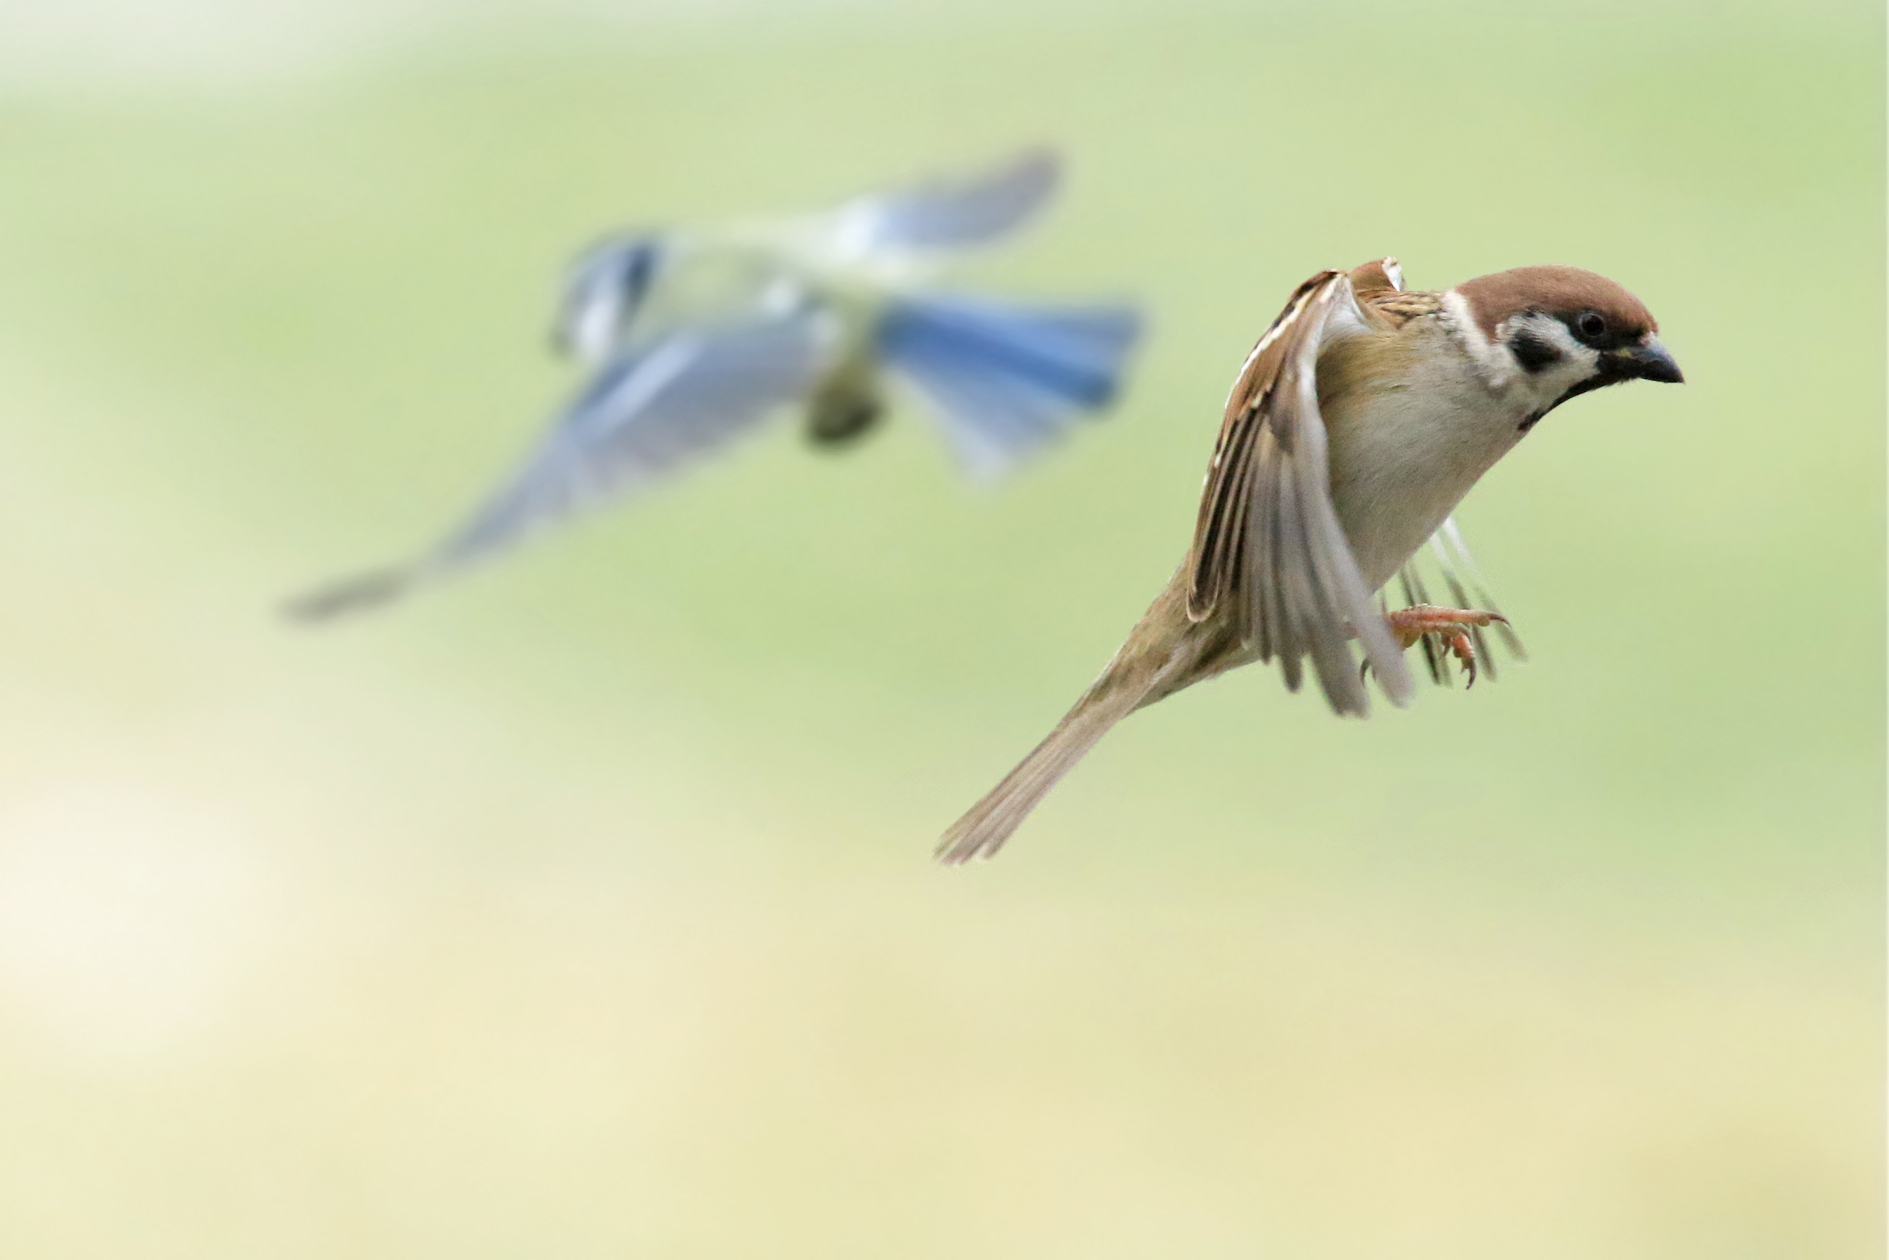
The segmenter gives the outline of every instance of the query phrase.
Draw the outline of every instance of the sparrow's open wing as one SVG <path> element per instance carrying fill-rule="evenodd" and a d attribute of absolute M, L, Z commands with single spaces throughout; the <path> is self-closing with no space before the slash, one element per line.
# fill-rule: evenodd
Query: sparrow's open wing
<path fill-rule="evenodd" d="M 439 548 L 416 563 L 339 583 L 291 604 L 290 614 L 310 621 L 385 602 L 414 584 L 498 552 L 542 528 L 647 487 L 760 424 L 774 408 L 804 396 L 829 358 L 831 328 L 818 312 L 802 311 L 717 329 L 681 329 L 611 362 L 576 396 L 515 477 Z"/>
<path fill-rule="evenodd" d="M 1039 148 L 1021 152 L 997 168 L 967 179 L 937 180 L 853 199 L 823 218 L 819 229 L 833 251 L 845 256 L 922 253 L 966 249 L 989 244 L 1022 227 L 1049 202 L 1060 179 L 1060 162 L 1054 151 Z"/>
<path fill-rule="evenodd" d="M 1301 658 L 1310 655 L 1328 702 L 1341 714 L 1364 714 L 1369 702 L 1349 641 L 1358 639 L 1371 670 L 1393 703 L 1407 704 L 1413 689 L 1409 672 L 1364 583 L 1330 499 L 1327 435 L 1318 404 L 1316 371 L 1319 352 L 1331 335 L 1363 323 L 1347 274 L 1328 270 L 1303 283 L 1250 354 L 1231 393 L 1203 494 L 1190 563 L 1189 616 L 1197 621 L 1225 608 L 1242 639 L 1254 647 L 1263 661 L 1278 656 L 1289 688 L 1296 690 L 1302 679 Z"/>
<path fill-rule="evenodd" d="M 1447 518 L 1430 540 L 1431 563 L 1449 593 L 1450 606 L 1500 613 L 1453 516 Z M 1421 551 L 1401 568 L 1398 582 L 1408 605 L 1433 603 L 1425 582 L 1423 556 Z M 1450 683 L 1447 654 L 1428 634 L 1419 642 L 1432 682 L 1446 686 Z M 1498 675 L 1495 656 L 1489 649 L 1487 633 L 1480 626 L 1467 627 L 1476 647 L 1480 675 L 1494 680 Z M 1498 621 L 1491 627 L 1515 660 L 1526 661 L 1527 655 L 1520 638 L 1506 621 Z"/>

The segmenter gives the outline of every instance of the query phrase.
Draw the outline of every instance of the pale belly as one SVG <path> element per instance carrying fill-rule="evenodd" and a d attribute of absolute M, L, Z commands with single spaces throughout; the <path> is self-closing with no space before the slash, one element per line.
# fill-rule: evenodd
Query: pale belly
<path fill-rule="evenodd" d="M 1368 588 L 1375 591 L 1384 585 L 1432 535 L 1480 477 L 1522 438 L 1521 425 L 1531 406 L 1526 402 L 1493 393 L 1478 380 L 1461 377 L 1428 381 L 1412 390 L 1357 391 L 1352 406 L 1326 409 L 1329 442 L 1333 504 Z"/>

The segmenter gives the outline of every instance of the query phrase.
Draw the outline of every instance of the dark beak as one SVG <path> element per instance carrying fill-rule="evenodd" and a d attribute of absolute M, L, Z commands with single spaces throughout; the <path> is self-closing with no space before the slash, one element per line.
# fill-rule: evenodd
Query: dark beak
<path fill-rule="evenodd" d="M 1684 378 L 1676 362 L 1655 337 L 1649 335 L 1636 345 L 1614 352 L 1615 363 L 1612 373 L 1618 379 L 1640 379 L 1664 383 L 1682 383 Z"/>

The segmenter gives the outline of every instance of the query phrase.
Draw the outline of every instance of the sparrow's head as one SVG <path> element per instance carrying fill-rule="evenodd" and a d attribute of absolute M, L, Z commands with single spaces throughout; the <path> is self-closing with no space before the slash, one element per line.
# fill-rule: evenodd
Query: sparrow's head
<path fill-rule="evenodd" d="M 1521 382 L 1538 403 L 1531 413 L 1530 425 L 1565 400 L 1599 387 L 1639 379 L 1678 384 L 1683 378 L 1678 365 L 1657 339 L 1657 322 L 1643 304 L 1624 288 L 1600 275 L 1570 266 L 1529 266 L 1480 277 L 1458 286 L 1456 290 L 1483 341 L 1476 349 L 1494 376 Z"/>

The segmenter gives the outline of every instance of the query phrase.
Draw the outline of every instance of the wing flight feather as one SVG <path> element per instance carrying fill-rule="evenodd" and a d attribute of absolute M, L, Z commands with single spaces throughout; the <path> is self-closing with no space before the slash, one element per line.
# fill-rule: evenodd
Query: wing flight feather
<path fill-rule="evenodd" d="M 804 310 L 715 329 L 688 329 L 669 334 L 611 361 L 576 395 L 512 478 L 442 544 L 418 560 L 339 582 L 290 603 L 289 614 L 301 620 L 319 620 L 388 602 L 417 584 L 479 561 L 583 510 L 632 495 L 760 425 L 775 408 L 804 396 L 826 359 L 832 329 L 819 313 Z"/>
<path fill-rule="evenodd" d="M 1396 704 L 1407 703 L 1412 689 L 1409 672 L 1364 583 L 1330 499 L 1327 436 L 1317 397 L 1317 362 L 1334 326 L 1361 322 L 1349 279 L 1343 272 L 1325 271 L 1301 284 L 1250 355 L 1231 393 L 1205 487 L 1190 562 L 1189 617 L 1222 616 L 1263 660 L 1278 659 L 1290 689 L 1303 682 L 1303 658 L 1309 656 L 1328 702 L 1341 714 L 1363 714 L 1368 701 L 1350 645 L 1355 637 L 1386 695 Z"/>

